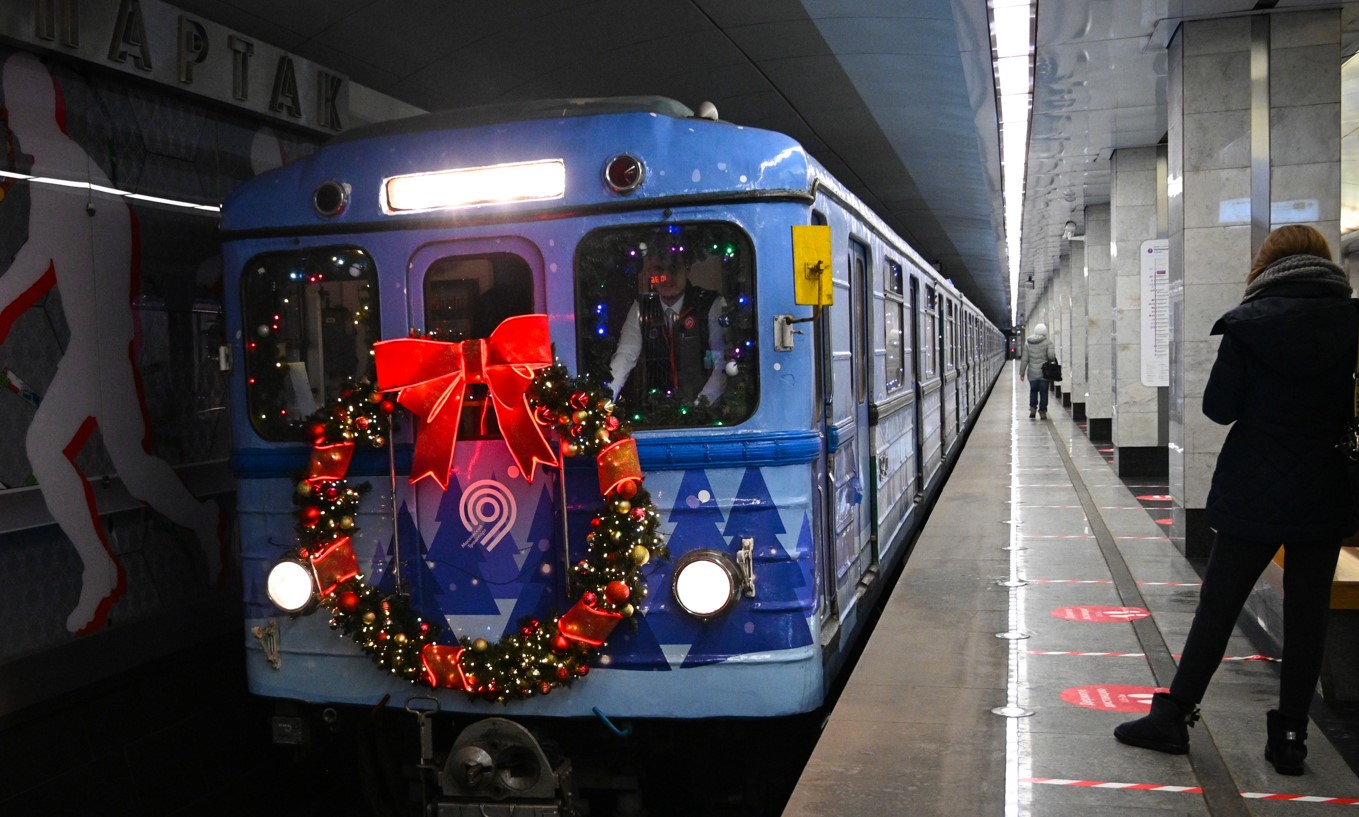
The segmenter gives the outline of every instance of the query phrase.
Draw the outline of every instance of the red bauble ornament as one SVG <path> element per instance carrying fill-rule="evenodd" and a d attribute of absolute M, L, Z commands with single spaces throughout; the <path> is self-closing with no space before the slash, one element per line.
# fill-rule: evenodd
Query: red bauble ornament
<path fill-rule="evenodd" d="M 563 653 L 569 650 L 570 646 L 570 641 L 565 636 L 557 635 L 552 642 L 552 650 L 556 653 Z"/>
<path fill-rule="evenodd" d="M 575 392 L 570 399 L 570 405 L 576 409 L 583 410 L 587 408 L 589 404 L 589 396 L 583 392 Z"/>
<path fill-rule="evenodd" d="M 567 681 L 571 675 L 570 669 L 567 666 L 563 665 L 556 668 L 556 677 L 561 681 Z"/>
<path fill-rule="evenodd" d="M 594 606 L 597 601 L 597 595 L 593 592 L 587 591 L 581 595 L 581 601 L 588 606 Z"/>
<path fill-rule="evenodd" d="M 370 424 L 369 417 L 361 415 L 354 420 L 355 426 L 361 430 L 366 430 Z"/>
<path fill-rule="evenodd" d="M 305 506 L 299 513 L 299 517 L 304 523 L 312 525 L 316 524 L 321 515 L 320 509 L 315 506 Z"/>
<path fill-rule="evenodd" d="M 360 598 L 358 594 L 352 591 L 343 591 L 338 595 L 336 605 L 339 610 L 347 614 L 352 614 L 358 610 L 360 603 Z"/>
<path fill-rule="evenodd" d="M 575 673 L 579 676 L 584 676 L 588 674 L 590 670 L 589 665 L 585 664 L 577 664 L 575 667 Z"/>
<path fill-rule="evenodd" d="M 325 423 L 318 422 L 314 422 L 308 425 L 307 431 L 310 436 L 314 438 L 324 438 L 326 431 Z"/>
<path fill-rule="evenodd" d="M 598 516 L 591 519 L 591 528 L 597 528 L 601 525 L 601 520 Z"/>
<path fill-rule="evenodd" d="M 394 401 L 384 399 L 380 404 L 380 410 L 386 414 L 391 414 L 396 410 L 396 405 Z"/>
<path fill-rule="evenodd" d="M 339 497 L 339 488 L 333 484 L 326 486 L 323 492 L 323 495 L 326 500 L 333 502 Z"/>
<path fill-rule="evenodd" d="M 619 497 L 625 499 L 631 499 L 635 497 L 639 486 L 635 480 L 627 480 L 620 483 L 614 493 Z"/>
<path fill-rule="evenodd" d="M 606 587 L 604 592 L 607 599 L 614 604 L 620 604 L 626 601 L 631 596 L 631 591 L 628 585 L 620 580 L 616 580 L 609 583 Z"/>
<path fill-rule="evenodd" d="M 632 516 L 634 520 L 641 521 L 645 519 L 647 513 L 644 507 L 639 506 L 632 509 Z"/>
<path fill-rule="evenodd" d="M 547 681 L 541 681 L 538 685 L 538 694 L 545 695 L 549 694 L 552 688 L 552 684 Z"/>

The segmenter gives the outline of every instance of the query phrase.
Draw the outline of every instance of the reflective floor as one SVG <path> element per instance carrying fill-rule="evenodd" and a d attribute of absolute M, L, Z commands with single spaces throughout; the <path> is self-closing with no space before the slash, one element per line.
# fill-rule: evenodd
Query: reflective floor
<path fill-rule="evenodd" d="M 1166 489 L 1153 480 L 1121 481 L 1111 466 L 1112 447 L 1093 445 L 1054 397 L 1047 421 L 1027 419 L 1027 390 L 1009 365 L 1000 378 L 784 813 L 786 817 L 821 815 L 1137 815 L 1141 814 L 1298 815 L 1334 813 L 1336 806 L 1359 806 L 1359 779 L 1317 723 L 1312 724 L 1306 774 L 1282 777 L 1264 760 L 1265 712 L 1275 705 L 1278 664 L 1240 629 L 1202 705 L 1203 718 L 1191 732 L 1191 754 L 1177 757 L 1121 745 L 1111 737 L 1114 725 L 1147 712 L 1151 693 L 1168 686 L 1196 604 L 1199 576 L 1166 536 Z M 1313 711 L 1349 752 L 1355 713 L 1323 703 Z"/>

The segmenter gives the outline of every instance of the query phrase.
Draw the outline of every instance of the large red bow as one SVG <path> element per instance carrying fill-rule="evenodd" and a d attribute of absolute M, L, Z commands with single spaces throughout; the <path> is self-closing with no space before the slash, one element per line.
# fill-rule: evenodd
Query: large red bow
<path fill-rule="evenodd" d="M 547 315 L 536 314 L 510 317 L 497 326 L 486 339 L 449 342 L 410 338 L 381 341 L 374 345 L 379 391 L 400 390 L 397 400 L 423 422 L 416 441 L 410 479 L 412 483 L 429 476 L 446 490 L 466 387 L 473 383 L 487 383 L 504 440 L 525 478 L 531 482 L 538 463 L 556 465 L 556 455 L 528 405 L 527 390 L 537 370 L 552 364 Z"/>

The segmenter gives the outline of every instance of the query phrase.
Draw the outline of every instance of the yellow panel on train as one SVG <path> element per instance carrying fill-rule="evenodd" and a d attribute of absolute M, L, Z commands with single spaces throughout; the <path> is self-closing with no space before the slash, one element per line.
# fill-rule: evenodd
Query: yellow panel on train
<path fill-rule="evenodd" d="M 792 227 L 793 253 L 795 276 L 795 300 L 798 305 L 831 305 L 833 301 L 831 231 L 828 225 L 799 225 Z"/>

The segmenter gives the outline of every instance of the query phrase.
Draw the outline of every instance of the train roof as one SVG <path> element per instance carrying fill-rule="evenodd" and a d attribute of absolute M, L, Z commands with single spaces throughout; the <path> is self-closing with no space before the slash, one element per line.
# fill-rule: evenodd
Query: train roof
<path fill-rule="evenodd" d="M 676 100 L 661 96 L 624 96 L 593 98 L 562 98 L 502 103 L 432 112 L 386 122 L 374 123 L 349 130 L 332 138 L 328 144 L 338 144 L 354 140 L 433 130 L 450 130 L 512 122 L 624 113 L 652 113 L 678 119 L 695 117 L 695 111 Z"/>
<path fill-rule="evenodd" d="M 225 200 L 221 226 L 228 237 L 265 230 L 335 232 L 396 226 L 430 219 L 458 223 L 550 218 L 603 209 L 663 208 L 701 201 L 766 197 L 811 202 L 815 163 L 798 142 L 787 135 L 697 116 L 689 108 L 665 97 L 627 97 L 603 99 L 550 100 L 440 112 L 360 128 L 331 140 L 309 156 L 262 175 L 240 187 Z M 386 183 L 395 177 L 513 165 L 542 161 L 560 161 L 566 170 L 563 192 L 540 200 L 477 204 L 456 209 L 425 208 L 418 212 L 398 212 L 386 205 Z M 635 191 L 619 192 L 606 186 L 603 174 L 606 163 L 623 153 L 642 162 L 644 179 Z M 313 195 L 328 181 L 346 189 L 350 198 L 339 214 L 323 215 L 313 205 Z"/>

